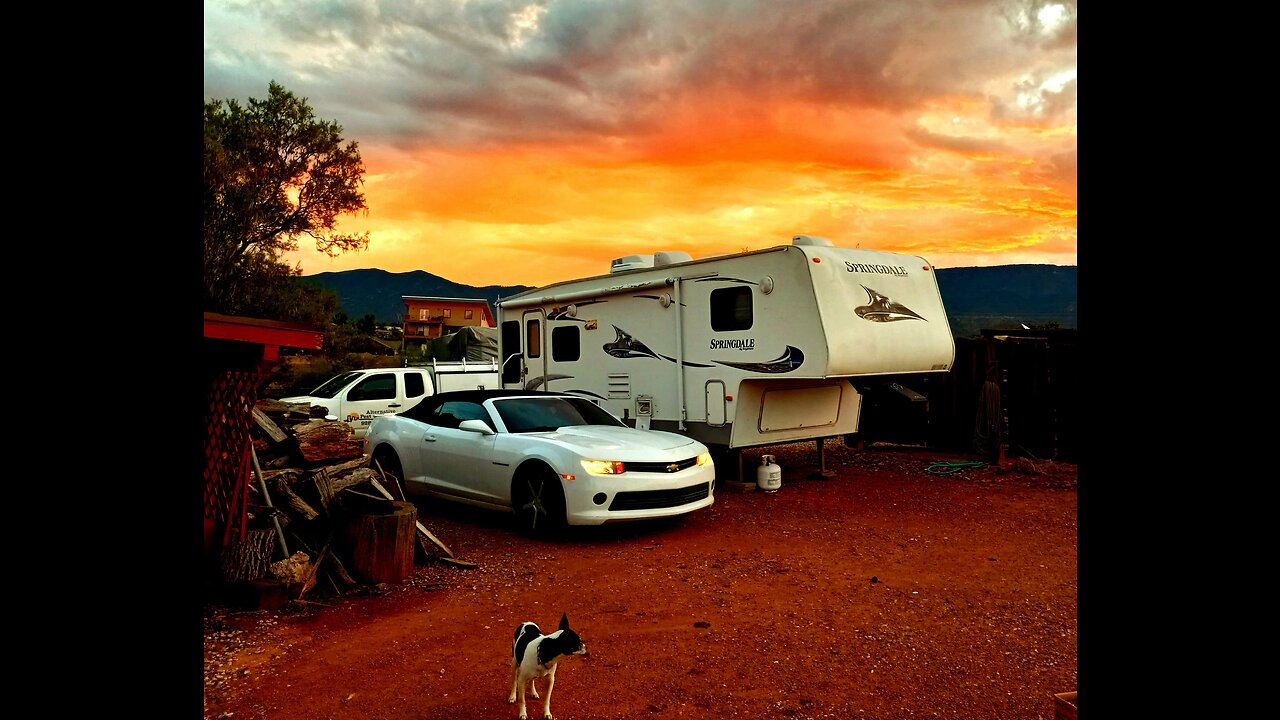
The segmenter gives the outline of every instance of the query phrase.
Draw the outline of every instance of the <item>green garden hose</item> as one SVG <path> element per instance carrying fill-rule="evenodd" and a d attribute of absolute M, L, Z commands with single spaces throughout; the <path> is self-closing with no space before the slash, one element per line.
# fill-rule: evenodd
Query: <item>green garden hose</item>
<path fill-rule="evenodd" d="M 981 461 L 935 461 L 926 468 L 926 472 L 934 474 L 951 474 L 959 472 L 966 469 L 975 469 L 986 467 L 988 463 Z"/>

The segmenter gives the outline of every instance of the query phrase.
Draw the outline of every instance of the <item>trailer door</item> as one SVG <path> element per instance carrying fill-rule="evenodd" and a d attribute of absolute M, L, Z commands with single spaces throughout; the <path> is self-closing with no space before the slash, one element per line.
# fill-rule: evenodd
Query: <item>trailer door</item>
<path fill-rule="evenodd" d="M 545 351 L 545 342 L 546 336 L 544 312 L 540 309 L 525 311 L 522 316 L 522 354 L 521 387 L 527 390 L 545 390 L 544 384 L 547 373 L 547 355 Z"/>
<path fill-rule="evenodd" d="M 501 324 L 500 339 L 501 367 L 501 387 L 511 389 L 519 389 L 523 388 L 522 375 L 522 369 L 524 364 L 522 360 L 521 321 L 517 319 L 508 320 L 504 319 Z"/>

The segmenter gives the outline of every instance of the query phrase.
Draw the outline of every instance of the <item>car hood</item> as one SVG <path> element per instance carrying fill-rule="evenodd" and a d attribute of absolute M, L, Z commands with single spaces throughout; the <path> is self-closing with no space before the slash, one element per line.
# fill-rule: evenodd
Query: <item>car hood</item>
<path fill-rule="evenodd" d="M 306 403 L 313 404 L 322 404 L 332 399 L 327 399 L 304 395 L 302 396 L 293 396 L 279 399 L 279 402 L 285 403 L 296 404 Z"/>
<path fill-rule="evenodd" d="M 682 450 L 691 454 L 700 451 L 695 441 L 685 436 L 663 431 L 648 431 L 625 427 L 599 426 L 566 426 L 554 432 L 540 434 L 579 452 L 603 459 L 626 460 L 652 456 L 653 451 L 673 451 Z M 610 453 L 608 457 L 600 456 L 604 452 Z"/>

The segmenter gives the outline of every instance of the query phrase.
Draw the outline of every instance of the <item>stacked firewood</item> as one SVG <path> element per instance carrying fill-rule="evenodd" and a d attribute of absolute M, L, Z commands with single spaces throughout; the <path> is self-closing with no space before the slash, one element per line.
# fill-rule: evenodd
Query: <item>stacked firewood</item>
<path fill-rule="evenodd" d="M 224 576 L 251 580 L 263 577 L 287 583 L 294 599 L 301 600 L 304 594 L 337 595 L 373 582 L 377 572 L 359 572 L 352 564 L 352 525 L 371 517 L 400 515 L 394 522 L 411 523 L 404 537 L 412 537 L 414 562 L 441 560 L 467 566 L 453 558 L 450 550 L 416 520 L 416 509 L 408 503 L 399 479 L 364 458 L 363 443 L 345 422 L 324 419 L 325 408 L 261 399 L 252 410 L 251 434 L 255 467 L 247 509 L 249 536 L 263 541 L 239 544 L 238 559 L 224 559 Z M 262 573 L 264 544 L 272 560 Z M 241 567 L 227 569 L 228 562 Z"/>

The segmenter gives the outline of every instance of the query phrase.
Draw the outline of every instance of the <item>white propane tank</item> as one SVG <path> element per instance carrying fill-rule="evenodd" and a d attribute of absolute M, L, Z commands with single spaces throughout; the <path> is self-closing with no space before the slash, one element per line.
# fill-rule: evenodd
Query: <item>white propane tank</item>
<path fill-rule="evenodd" d="M 762 462 L 757 471 L 757 482 L 758 488 L 767 492 L 776 492 L 781 486 L 781 467 L 774 462 L 774 456 L 766 454 L 762 456 Z"/>

